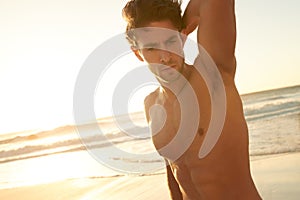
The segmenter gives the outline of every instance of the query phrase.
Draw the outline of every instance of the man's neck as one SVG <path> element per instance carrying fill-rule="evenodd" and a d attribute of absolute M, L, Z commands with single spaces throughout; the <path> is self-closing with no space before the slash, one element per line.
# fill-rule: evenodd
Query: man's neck
<path fill-rule="evenodd" d="M 181 92 L 182 91 L 189 80 L 191 69 L 188 65 L 184 63 L 184 66 L 182 71 L 178 78 L 174 81 L 168 83 L 164 83 L 160 82 L 161 86 L 161 90 L 160 91 L 163 95 L 166 101 L 173 102 L 176 98 Z"/>

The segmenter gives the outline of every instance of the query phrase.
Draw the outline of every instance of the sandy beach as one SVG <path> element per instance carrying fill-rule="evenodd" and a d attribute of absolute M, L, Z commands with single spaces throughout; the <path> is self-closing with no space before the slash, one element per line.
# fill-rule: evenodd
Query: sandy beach
<path fill-rule="evenodd" d="M 270 200 L 295 200 L 299 199 L 300 195 L 300 153 L 292 153 L 288 154 L 280 154 L 267 157 L 257 160 L 251 161 L 252 173 L 253 177 L 257 187 L 263 199 Z"/>
<path fill-rule="evenodd" d="M 24 199 L 37 200 L 42 199 L 46 200 L 59 199 L 93 199 L 114 200 L 127 199 L 131 200 L 162 199 L 169 199 L 169 197 L 165 174 L 157 174 L 159 175 L 145 176 L 125 176 L 109 178 L 100 178 L 74 179 L 44 184 L 6 189 L 0 190 L 0 199 L 6 199 L 15 200 Z M 270 200 L 277 200 L 281 199 L 290 200 L 294 200 L 299 199 L 300 193 L 300 153 L 292 153 L 288 154 L 280 154 L 266 157 L 254 158 L 251 163 L 253 177 L 256 184 L 263 199 Z"/>

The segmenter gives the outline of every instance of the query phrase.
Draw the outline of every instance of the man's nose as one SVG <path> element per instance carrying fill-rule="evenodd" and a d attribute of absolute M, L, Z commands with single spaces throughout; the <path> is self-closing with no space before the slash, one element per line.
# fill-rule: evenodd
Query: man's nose
<path fill-rule="evenodd" d="M 164 64 L 168 63 L 170 61 L 171 55 L 169 51 L 164 50 L 160 50 L 160 62 Z"/>

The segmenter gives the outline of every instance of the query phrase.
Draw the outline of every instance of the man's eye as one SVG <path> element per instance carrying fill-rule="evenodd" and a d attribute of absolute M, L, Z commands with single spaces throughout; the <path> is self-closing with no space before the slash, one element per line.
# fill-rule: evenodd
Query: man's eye
<path fill-rule="evenodd" d="M 171 40 L 166 43 L 170 45 L 171 45 L 177 42 L 176 40 Z"/>
<path fill-rule="evenodd" d="M 150 48 L 146 48 L 147 51 L 154 51 L 156 49 L 151 47 Z"/>

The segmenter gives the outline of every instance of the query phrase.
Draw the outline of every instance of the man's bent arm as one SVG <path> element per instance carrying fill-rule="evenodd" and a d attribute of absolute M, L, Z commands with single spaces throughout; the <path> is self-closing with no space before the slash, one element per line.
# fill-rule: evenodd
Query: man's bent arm
<path fill-rule="evenodd" d="M 234 9 L 234 0 L 190 0 L 183 17 L 185 25 L 188 25 L 195 21 L 195 18 L 197 18 L 199 23 L 197 37 L 198 43 L 202 45 L 208 52 L 220 70 L 228 72 L 234 76 L 236 64 L 234 53 L 235 53 L 236 35 L 236 25 Z"/>
<path fill-rule="evenodd" d="M 183 200 L 182 194 L 180 190 L 179 186 L 174 176 L 170 166 L 169 165 L 167 160 L 165 160 L 166 164 L 167 176 L 168 184 L 170 191 L 170 195 L 172 200 Z"/>
<path fill-rule="evenodd" d="M 168 161 L 165 159 L 168 185 L 170 191 L 170 195 L 172 200 L 183 200 L 182 194 L 180 190 L 179 185 L 176 180 L 174 176 Z M 145 116 L 148 123 L 149 125 L 150 119 L 149 112 L 150 106 L 154 104 L 153 96 L 152 98 L 150 93 L 145 99 L 144 102 Z"/>

